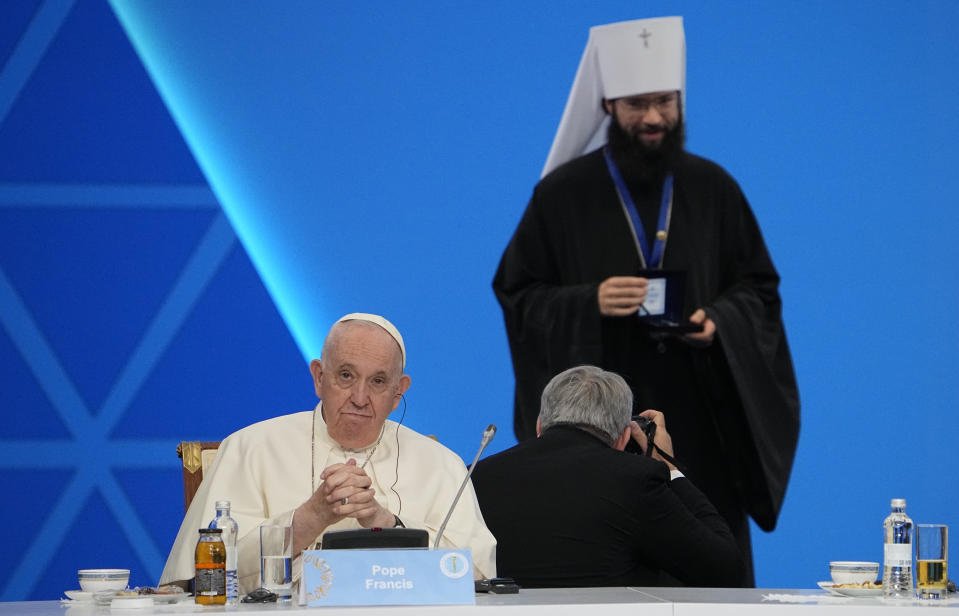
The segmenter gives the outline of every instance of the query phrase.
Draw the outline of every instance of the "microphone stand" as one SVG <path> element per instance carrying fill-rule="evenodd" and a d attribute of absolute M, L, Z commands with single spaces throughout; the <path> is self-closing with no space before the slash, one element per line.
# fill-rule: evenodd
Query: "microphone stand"
<path fill-rule="evenodd" d="M 466 476 L 463 481 L 436 535 L 433 545 L 431 549 L 436 550 L 447 525 L 462 493 L 468 483 L 477 462 L 480 456 L 494 436 L 497 429 L 495 425 L 491 424 L 484 431 L 480 446 Z"/>

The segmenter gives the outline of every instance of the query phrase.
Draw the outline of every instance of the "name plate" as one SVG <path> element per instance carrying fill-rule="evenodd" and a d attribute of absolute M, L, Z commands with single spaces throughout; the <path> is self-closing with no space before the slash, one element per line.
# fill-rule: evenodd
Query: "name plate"
<path fill-rule="evenodd" d="M 376 549 L 352 549 L 348 550 L 308 550 L 303 553 L 303 591 L 308 606 L 428 605 L 453 604 L 475 604 L 475 592 L 472 573 L 471 554 L 468 550 Z"/>

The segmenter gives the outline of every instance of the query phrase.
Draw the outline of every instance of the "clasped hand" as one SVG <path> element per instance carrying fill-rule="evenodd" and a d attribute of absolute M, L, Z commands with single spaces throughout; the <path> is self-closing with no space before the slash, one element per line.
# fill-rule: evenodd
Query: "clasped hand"
<path fill-rule="evenodd" d="M 320 476 L 322 482 L 311 499 L 314 509 L 318 515 L 328 520 L 326 527 L 345 518 L 354 518 L 364 527 L 393 527 L 393 515 L 375 500 L 375 491 L 371 487 L 372 481 L 363 468 L 359 467 L 353 458 L 344 463 L 335 464 L 323 470 Z"/>
<path fill-rule="evenodd" d="M 320 536 L 330 526 L 346 518 L 355 518 L 361 526 L 366 528 L 379 527 L 393 527 L 395 518 L 392 513 L 377 502 L 374 497 L 374 491 L 371 487 L 372 481 L 362 468 L 358 467 L 354 459 L 350 459 L 345 463 L 335 464 L 323 470 L 320 476 L 322 483 L 306 502 L 296 509 L 293 517 L 294 551 L 298 552 L 313 545 L 314 539 Z"/>

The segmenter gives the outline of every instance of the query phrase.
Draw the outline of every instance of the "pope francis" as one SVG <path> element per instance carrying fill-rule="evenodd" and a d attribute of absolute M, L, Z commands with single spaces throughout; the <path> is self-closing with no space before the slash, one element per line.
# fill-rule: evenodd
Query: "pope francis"
<path fill-rule="evenodd" d="M 183 521 L 161 577 L 160 584 L 183 583 L 194 577 L 194 551 L 198 530 L 215 517 L 215 501 L 231 500 L 231 514 L 238 523 L 237 568 L 241 594 L 259 587 L 259 525 L 284 523 L 293 527 L 294 556 L 317 545 L 326 530 L 404 526 L 428 530 L 431 546 L 467 470 L 459 456 L 431 439 L 387 419 L 410 385 L 410 377 L 404 373 L 406 354 L 401 334 L 387 319 L 374 315 L 357 313 L 344 316 L 334 324 L 325 340 L 321 358 L 309 364 L 320 403 L 313 410 L 277 417 L 244 428 L 224 439 Z M 485 525 L 471 485 L 455 508 L 439 546 L 472 550 L 475 578 L 495 576 L 495 540 Z M 301 568 L 294 562 L 294 577 Z"/>

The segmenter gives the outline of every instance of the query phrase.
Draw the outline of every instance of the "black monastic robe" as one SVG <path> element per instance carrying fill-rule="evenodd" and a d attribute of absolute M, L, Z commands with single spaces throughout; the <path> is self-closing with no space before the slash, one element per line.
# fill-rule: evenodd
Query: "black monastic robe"
<path fill-rule="evenodd" d="M 598 305 L 598 285 L 609 276 L 636 275 L 643 269 L 631 227 L 599 149 L 560 166 L 540 181 L 497 270 L 493 287 L 504 313 L 516 381 L 514 427 L 518 440 L 534 437 L 541 393 L 551 377 L 572 366 L 590 364 L 622 374 L 634 391 L 636 413 L 649 407 L 663 411 L 678 459 L 687 473 L 726 518 L 751 562 L 747 511 L 763 530 L 773 530 L 783 501 L 799 434 L 799 397 L 782 320 L 778 277 L 749 204 L 735 180 L 716 164 L 686 152 L 674 170 L 674 197 L 662 269 L 686 271 L 685 317 L 702 307 L 718 327 L 712 345 L 700 349 L 677 337 L 658 339 L 635 317 L 602 317 Z M 630 185 L 645 225 L 655 222 L 661 187 L 643 193 L 643 187 Z"/>

